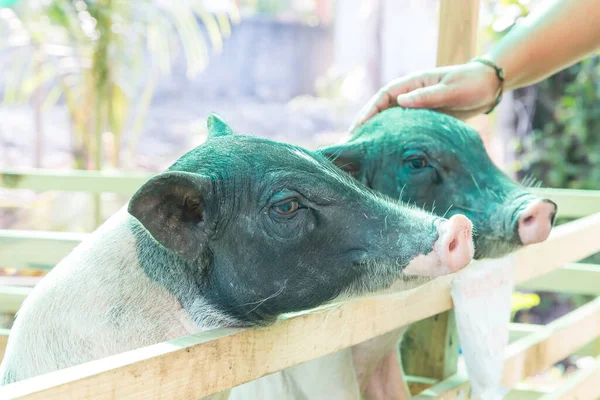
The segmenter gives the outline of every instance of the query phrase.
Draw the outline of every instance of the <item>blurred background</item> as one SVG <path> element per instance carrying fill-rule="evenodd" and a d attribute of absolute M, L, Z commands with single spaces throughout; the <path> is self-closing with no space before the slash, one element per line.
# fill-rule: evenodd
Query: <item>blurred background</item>
<path fill-rule="evenodd" d="M 313 148 L 343 140 L 348 126 L 364 102 L 389 80 L 436 64 L 439 0 L 28 0 L 0 0 L 0 169 L 40 168 L 58 170 L 84 169 L 127 172 L 158 172 L 206 139 L 206 118 L 209 112 L 218 113 L 237 131 Z M 472 121 L 484 139 L 492 160 L 515 179 L 536 178 L 546 187 L 600 189 L 600 82 L 598 57 L 592 57 L 538 84 L 506 94 L 496 113 Z M 92 200 L 89 193 L 0 189 L 0 229 L 89 232 L 126 202 L 127 197 L 107 193 Z M 519 19 L 548 2 L 543 0 L 481 0 L 479 50 L 483 51 L 507 33 Z M 546 324 L 591 299 L 583 296 L 540 293 L 520 295 L 515 301 L 515 321 Z M 554 379 L 575 366 L 578 359 L 569 359 L 534 379 Z M 5 278 L 17 276 L 16 270 L 4 265 L 0 272 Z M 19 271 L 19 275 L 41 276 L 41 270 Z M 99 219 L 94 217 L 93 206 L 102 203 Z M 9 328 L 13 315 L 6 315 L 4 326 Z"/>

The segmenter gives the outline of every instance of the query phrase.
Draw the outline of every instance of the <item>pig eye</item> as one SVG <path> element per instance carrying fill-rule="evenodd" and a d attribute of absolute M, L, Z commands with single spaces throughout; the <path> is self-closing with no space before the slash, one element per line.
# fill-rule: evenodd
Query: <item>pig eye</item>
<path fill-rule="evenodd" d="M 276 204 L 271 208 L 278 214 L 283 215 L 288 215 L 292 214 L 296 211 L 297 211 L 300 206 L 298 201 L 296 200 L 291 200 Z"/>
<path fill-rule="evenodd" d="M 420 158 L 412 158 L 407 160 L 408 166 L 412 169 L 420 169 L 424 168 L 428 166 L 427 161 L 423 158 L 418 157 Z"/>

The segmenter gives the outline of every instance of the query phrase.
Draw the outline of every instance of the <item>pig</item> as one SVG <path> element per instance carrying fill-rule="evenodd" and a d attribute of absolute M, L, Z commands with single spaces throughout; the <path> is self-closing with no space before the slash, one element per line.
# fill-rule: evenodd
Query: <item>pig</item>
<path fill-rule="evenodd" d="M 137 190 L 128 203 L 65 257 L 32 291 L 18 312 L 0 369 L 0 384 L 6 384 L 185 335 L 222 327 L 254 327 L 272 325 L 281 314 L 314 308 L 340 299 L 355 298 L 386 289 L 405 276 L 439 276 L 452 273 L 468 265 L 474 253 L 471 222 L 462 214 L 445 219 L 419 209 L 401 205 L 364 187 L 329 161 L 325 156 L 288 144 L 236 133 L 217 115 L 208 116 L 209 139 L 184 155 L 165 171 L 153 176 Z"/>
<path fill-rule="evenodd" d="M 501 257 L 523 246 L 544 241 L 549 235 L 554 223 L 557 207 L 552 200 L 535 196 L 498 169 L 489 158 L 479 134 L 466 123 L 437 111 L 422 109 L 406 109 L 395 107 L 379 113 L 354 132 L 351 138 L 344 143 L 319 149 L 318 152 L 329 158 L 341 169 L 366 186 L 394 199 L 419 206 L 441 216 L 465 215 L 473 222 L 476 259 Z M 364 396 L 369 399 L 396 399 L 411 397 L 404 382 L 396 347 L 407 327 L 365 342 L 352 348 L 357 377 Z"/>

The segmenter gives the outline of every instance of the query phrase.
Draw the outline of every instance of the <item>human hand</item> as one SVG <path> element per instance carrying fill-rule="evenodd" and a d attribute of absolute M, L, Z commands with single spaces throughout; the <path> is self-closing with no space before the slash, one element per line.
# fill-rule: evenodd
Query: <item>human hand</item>
<path fill-rule="evenodd" d="M 349 129 L 350 133 L 381 111 L 396 106 L 408 108 L 427 108 L 448 114 L 463 120 L 485 112 L 494 104 L 500 83 L 493 68 L 481 63 L 474 62 L 457 65 L 437 68 L 416 73 L 392 81 L 382 88 L 366 104 L 361 110 Z"/>

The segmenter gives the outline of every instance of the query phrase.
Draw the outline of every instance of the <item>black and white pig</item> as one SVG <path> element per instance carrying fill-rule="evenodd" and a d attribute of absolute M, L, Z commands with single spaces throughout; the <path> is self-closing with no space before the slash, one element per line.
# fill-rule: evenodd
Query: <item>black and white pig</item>
<path fill-rule="evenodd" d="M 447 220 L 417 209 L 403 206 L 363 187 L 323 156 L 297 147 L 256 137 L 236 134 L 219 118 L 211 114 L 208 121 L 210 135 L 207 142 L 184 155 L 167 170 L 149 179 L 120 210 L 64 258 L 32 291 L 18 313 L 0 370 L 0 384 L 6 384 L 173 338 L 219 327 L 251 327 L 272 324 L 280 314 L 313 308 L 342 298 L 356 297 L 389 287 L 404 275 L 438 276 L 454 272 L 468 265 L 473 255 L 470 220 L 459 214 Z"/>
<path fill-rule="evenodd" d="M 318 150 L 343 170 L 368 187 L 392 198 L 421 207 L 441 216 L 464 214 L 473 222 L 476 259 L 501 257 L 523 246 L 545 241 L 551 231 L 557 209 L 556 204 L 549 199 L 536 197 L 497 168 L 490 159 L 478 133 L 464 122 L 439 112 L 421 109 L 404 109 L 396 107 L 381 112 L 355 131 L 347 142 Z M 372 339 L 353 348 L 356 371 L 364 395 L 370 399 L 399 399 L 409 397 L 406 386 L 403 382 L 396 347 L 406 328 L 402 328 L 385 336 Z"/>

